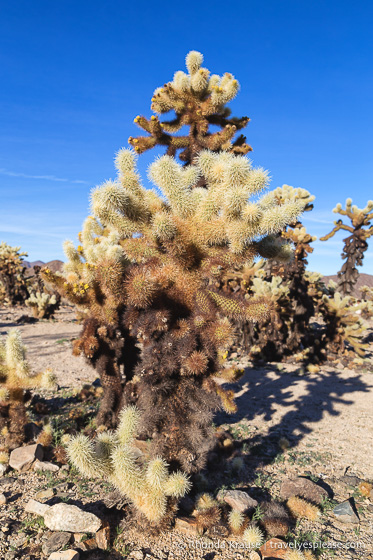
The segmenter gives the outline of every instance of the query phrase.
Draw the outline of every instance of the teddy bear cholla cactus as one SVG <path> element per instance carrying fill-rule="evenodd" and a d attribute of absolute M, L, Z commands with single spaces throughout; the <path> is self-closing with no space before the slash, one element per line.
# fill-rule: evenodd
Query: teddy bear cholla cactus
<path fill-rule="evenodd" d="M 361 209 L 352 204 L 352 198 L 346 199 L 346 206 L 345 210 L 339 202 L 333 210 L 334 213 L 337 213 L 350 219 L 352 225 L 345 225 L 341 219 L 334 222 L 335 226 L 331 232 L 320 239 L 322 241 L 326 241 L 335 235 L 338 231 L 343 230 L 349 232 L 351 235 L 344 239 L 344 247 L 342 257 L 345 261 L 341 269 L 338 273 L 338 287 L 343 295 L 352 295 L 354 287 L 357 281 L 359 274 L 357 267 L 363 265 L 364 253 L 368 248 L 367 240 L 373 235 L 373 225 L 370 224 L 373 217 L 373 201 L 369 200 L 365 208 Z"/>
<path fill-rule="evenodd" d="M 4 242 L 0 242 L 0 304 L 13 305 L 23 303 L 28 296 L 27 284 L 27 280 L 25 276 L 25 268 L 23 264 L 23 258 L 28 254 L 24 252 L 20 252 L 20 247 L 12 247 Z"/>
<path fill-rule="evenodd" d="M 44 274 L 70 301 L 90 310 L 74 349 L 90 359 L 100 372 L 104 393 L 98 423 L 114 424 L 118 413 L 124 404 L 137 403 L 142 413 L 143 437 L 153 436 L 154 451 L 170 461 L 176 461 L 187 472 L 198 470 L 205 464 L 207 452 L 214 438 L 210 427 L 213 411 L 223 404 L 227 410 L 234 410 L 231 393 L 225 391 L 212 379 L 221 370 L 218 353 L 231 343 L 233 332 L 229 317 L 239 317 L 254 321 L 269 315 L 271 304 L 266 298 L 225 297 L 215 289 L 216 281 L 232 267 L 241 267 L 253 262 L 254 256 L 289 258 L 292 250 L 288 244 L 276 240 L 274 236 L 299 215 L 304 207 L 303 200 L 294 200 L 279 206 L 275 195 L 268 193 L 256 202 L 249 201 L 267 186 L 268 173 L 253 169 L 247 157 L 224 153 L 201 152 L 195 166 L 182 167 L 170 156 L 162 156 L 150 167 L 150 176 L 161 192 L 161 196 L 141 186 L 135 165 L 133 151 L 121 150 L 116 157 L 119 178 L 108 182 L 92 192 L 92 216 L 86 220 L 81 235 L 81 244 L 76 250 L 71 242 L 64 243 L 68 260 L 63 277 L 46 270 Z M 207 187 L 195 187 L 203 174 Z"/>
<path fill-rule="evenodd" d="M 349 351 L 349 347 L 360 356 L 364 357 L 368 345 L 363 342 L 363 336 L 366 331 L 366 327 L 365 323 L 359 314 L 366 309 L 366 302 L 357 303 L 350 296 L 342 297 L 338 291 L 332 295 L 323 294 L 321 301 L 320 311 L 325 323 L 325 327 L 322 339 L 323 346 L 328 348 L 329 353 L 333 352 L 338 355 L 346 355 Z"/>
<path fill-rule="evenodd" d="M 54 314 L 53 313 L 58 305 L 57 300 L 55 294 L 49 294 L 45 292 L 38 292 L 40 291 L 33 293 L 32 292 L 29 298 L 25 301 L 26 305 L 31 308 L 34 316 L 38 318 L 47 318 Z"/>
<path fill-rule="evenodd" d="M 68 455 L 72 462 L 85 477 L 103 478 L 111 482 L 131 502 L 137 513 L 142 514 L 151 524 L 158 525 L 163 522 L 170 511 L 174 511 L 178 499 L 184 496 L 190 489 L 191 485 L 187 476 L 180 471 L 169 474 L 167 464 L 162 457 L 157 457 L 145 463 L 138 450 L 134 445 L 134 440 L 140 424 L 141 416 L 138 410 L 132 405 L 121 410 L 119 425 L 115 432 L 101 432 L 95 441 L 91 441 L 85 435 L 78 435 L 68 441 L 67 448 Z"/>
<path fill-rule="evenodd" d="M 177 117 L 169 121 L 161 121 L 158 116 L 153 115 L 149 120 L 142 115 L 135 118 L 135 123 L 150 136 L 130 137 L 129 142 L 139 154 L 158 145 L 166 146 L 168 155 L 175 156 L 177 151 L 181 150 L 180 159 L 187 164 L 193 163 L 195 158 L 200 151 L 204 149 L 215 151 L 230 151 L 234 153 L 245 154 L 252 149 L 245 142 L 245 137 L 241 135 L 233 141 L 236 132 L 246 126 L 249 121 L 248 117 L 236 118 L 230 118 L 231 110 L 225 105 L 235 97 L 239 89 L 239 83 L 231 74 L 225 73 L 223 77 L 213 75 L 205 68 L 201 67 L 203 60 L 202 54 L 196 51 L 191 51 L 186 58 L 187 74 L 182 71 L 176 72 L 172 81 L 155 90 L 152 100 L 151 109 L 159 115 L 174 111 Z M 172 134 L 178 132 L 184 125 L 189 127 L 189 135 L 176 136 Z M 220 131 L 212 133 L 208 130 L 211 125 L 222 127 Z"/>
<path fill-rule="evenodd" d="M 12 328 L 9 332 L 4 343 L 0 343 L 0 425 L 1 433 L 0 438 L 5 449 L 12 449 L 20 445 L 24 440 L 24 428 L 27 421 L 26 416 L 26 411 L 24 402 L 25 390 L 39 387 L 46 388 L 53 388 L 55 384 L 55 378 L 51 370 L 46 370 L 45 372 L 37 374 L 32 374 L 28 363 L 26 359 L 26 348 L 22 342 L 20 331 Z"/>

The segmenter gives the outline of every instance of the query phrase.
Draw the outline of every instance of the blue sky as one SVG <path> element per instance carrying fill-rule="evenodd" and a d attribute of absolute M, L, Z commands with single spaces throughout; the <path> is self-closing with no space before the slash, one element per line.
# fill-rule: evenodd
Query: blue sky
<path fill-rule="evenodd" d="M 266 0 L 226 2 L 214 1 L 179 3 L 138 1 L 131 4 L 123 1 L 68 0 L 0 1 L 0 239 L 28 251 L 30 260 L 63 258 L 61 246 L 65 238 L 75 239 L 87 212 L 90 188 L 115 175 L 113 161 L 114 153 L 139 131 L 132 121 L 137 114 L 151 115 L 150 98 L 155 88 L 172 79 L 174 71 L 184 68 L 184 57 L 190 49 L 204 53 L 206 66 L 214 73 L 232 72 L 240 81 L 241 91 L 232 104 L 233 114 L 250 116 L 247 137 L 254 150 L 251 155 L 254 163 L 270 170 L 273 188 L 284 183 L 309 189 L 316 197 L 314 211 L 306 216 L 304 223 L 312 234 L 319 236 L 329 232 L 336 217 L 330 210 L 349 196 L 360 207 L 373 197 L 373 164 L 372 155 L 373 106 L 372 39 L 373 7 L 371 2 L 324 1 Z M 333 275 L 341 266 L 342 233 L 326 243 L 316 242 L 309 268 Z M 157 153 L 153 150 L 140 157 L 140 171 L 145 178 L 146 169 Z M 373 253 L 371 249 L 366 255 L 363 272 L 373 273 Z"/>

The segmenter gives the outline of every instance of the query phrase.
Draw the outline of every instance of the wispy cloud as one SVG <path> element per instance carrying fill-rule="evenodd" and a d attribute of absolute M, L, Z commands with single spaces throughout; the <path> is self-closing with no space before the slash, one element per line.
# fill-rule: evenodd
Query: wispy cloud
<path fill-rule="evenodd" d="M 0 168 L 0 174 L 10 177 L 16 177 L 29 179 L 44 180 L 52 181 L 57 182 L 65 182 L 77 184 L 88 184 L 88 181 L 82 180 L 76 180 L 78 179 L 70 180 L 71 179 L 57 177 L 53 175 L 37 175 L 27 174 L 19 172 L 15 172 L 7 170 L 3 168 Z"/>

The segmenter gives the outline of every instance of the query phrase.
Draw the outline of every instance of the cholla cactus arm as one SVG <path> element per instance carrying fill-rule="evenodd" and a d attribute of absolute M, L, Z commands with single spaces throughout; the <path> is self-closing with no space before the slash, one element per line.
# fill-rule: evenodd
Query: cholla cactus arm
<path fill-rule="evenodd" d="M 151 523 L 159 524 L 166 514 L 169 503 L 169 498 L 181 498 L 190 488 L 190 483 L 187 476 L 181 472 L 168 474 L 168 466 L 162 457 L 158 457 L 143 465 L 139 464 L 139 453 L 132 445 L 137 430 L 140 417 L 139 411 L 134 407 L 128 407 L 122 410 L 120 425 L 115 433 L 102 433 L 96 441 L 92 441 L 82 434 L 70 439 L 67 445 L 68 456 L 74 465 L 81 471 L 84 476 L 107 479 L 115 485 Z"/>

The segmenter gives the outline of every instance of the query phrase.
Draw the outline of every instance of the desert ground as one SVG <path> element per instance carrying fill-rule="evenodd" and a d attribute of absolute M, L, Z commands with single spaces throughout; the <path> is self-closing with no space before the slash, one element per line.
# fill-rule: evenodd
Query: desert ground
<path fill-rule="evenodd" d="M 373 498 L 365 497 L 357 490 L 360 482 L 373 480 L 373 367 L 367 363 L 355 370 L 336 363 L 323 366 L 319 373 L 311 374 L 292 364 L 271 364 L 255 369 L 250 362 L 233 354 L 229 359 L 246 369 L 243 378 L 231 386 L 235 393 L 238 410 L 234 415 L 219 413 L 214 421 L 220 430 L 224 429 L 241 448 L 245 461 L 245 475 L 238 477 L 228 467 L 222 472 L 219 480 L 222 487 L 250 489 L 250 494 L 259 500 L 263 497 L 278 497 L 282 481 L 297 475 L 308 477 L 328 490 L 329 497 L 322 506 L 322 517 L 318 522 L 302 521 L 294 528 L 294 537 L 309 535 L 308 539 L 338 542 L 359 542 L 360 549 L 341 549 L 322 553 L 320 557 L 373 559 Z M 112 528 L 110 550 L 105 552 L 77 542 L 69 547 L 78 550 L 81 558 L 127 558 L 131 559 L 172 558 L 204 558 L 208 560 L 223 558 L 250 558 L 247 553 L 214 545 L 214 538 L 198 537 L 199 546 L 192 545 L 194 536 L 175 529 L 167 534 L 152 538 L 139 535 L 133 527 L 119 526 L 124 515 L 123 509 L 109 509 L 104 499 L 111 490 L 106 483 L 84 479 L 66 465 L 61 465 L 57 473 L 49 473 L 8 471 L 0 480 L 0 491 L 6 498 L 6 504 L 0 506 L 0 557 L 6 560 L 16 559 L 50 558 L 45 544 L 52 535 L 35 516 L 23 510 L 30 497 L 52 504 L 61 501 L 79 505 L 101 516 L 106 515 Z M 41 320 L 35 323 L 17 322 L 21 316 L 28 313 L 27 308 L 0 309 L 0 334 L 2 338 L 12 326 L 19 328 L 28 350 L 28 358 L 34 372 L 52 368 L 57 377 L 58 389 L 53 393 L 44 390 L 39 399 L 62 432 L 65 424 L 82 412 L 88 423 L 97 409 L 98 400 L 93 392 L 83 399 L 78 393 L 84 384 L 92 384 L 98 378 L 95 372 L 82 358 L 72 356 L 72 342 L 81 330 L 72 308 L 62 307 L 51 321 Z M 332 513 L 333 506 L 349 498 L 353 499 L 360 520 L 358 524 L 340 522 Z M 372 327 L 368 333 L 371 354 L 373 350 Z M 36 421 L 37 417 L 31 400 L 30 416 Z M 51 462 L 57 462 L 55 457 L 50 457 Z"/>

